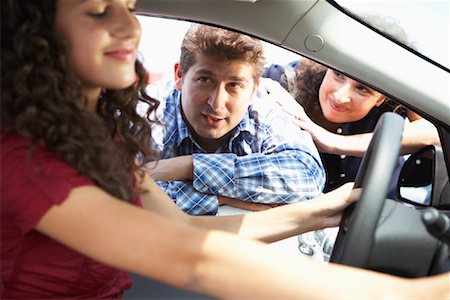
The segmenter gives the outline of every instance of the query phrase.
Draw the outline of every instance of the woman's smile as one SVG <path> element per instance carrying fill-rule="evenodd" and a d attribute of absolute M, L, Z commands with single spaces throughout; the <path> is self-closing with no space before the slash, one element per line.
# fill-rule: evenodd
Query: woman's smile
<path fill-rule="evenodd" d="M 136 50 L 129 48 L 119 48 L 117 49 L 112 50 L 105 52 L 105 54 L 106 56 L 120 61 L 132 61 L 134 62 L 136 58 Z"/>
<path fill-rule="evenodd" d="M 329 99 L 328 101 L 329 105 L 334 111 L 341 112 L 346 112 L 350 110 L 346 107 L 342 105 L 340 105 L 333 99 Z"/>

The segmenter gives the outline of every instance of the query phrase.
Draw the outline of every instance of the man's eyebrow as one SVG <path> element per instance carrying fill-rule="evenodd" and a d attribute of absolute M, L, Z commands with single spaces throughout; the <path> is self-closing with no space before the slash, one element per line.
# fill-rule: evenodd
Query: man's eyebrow
<path fill-rule="evenodd" d="M 230 76 L 229 79 L 233 81 L 239 81 L 246 82 L 247 80 L 246 78 L 239 76 Z"/>
<path fill-rule="evenodd" d="M 199 69 L 195 71 L 196 76 L 197 75 L 204 75 L 214 77 L 217 75 L 212 71 L 208 69 Z M 234 81 L 242 82 L 246 82 L 248 81 L 245 77 L 239 76 L 232 76 L 234 75 L 227 77 L 227 80 Z"/>
<path fill-rule="evenodd" d="M 197 74 L 212 75 L 214 75 L 214 72 L 213 72 L 208 69 L 199 69 L 194 72 Z"/>

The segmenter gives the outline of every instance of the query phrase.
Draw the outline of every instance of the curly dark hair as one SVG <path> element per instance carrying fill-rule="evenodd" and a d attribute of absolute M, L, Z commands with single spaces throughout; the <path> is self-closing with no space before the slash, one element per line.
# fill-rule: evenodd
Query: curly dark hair
<path fill-rule="evenodd" d="M 316 62 L 308 59 L 300 60 L 296 71 L 295 90 L 295 97 L 298 102 L 302 105 L 307 113 L 310 114 L 314 112 L 321 112 L 321 108 L 319 102 L 319 92 L 320 86 L 324 78 L 325 74 L 327 70 L 327 67 Z"/>
<path fill-rule="evenodd" d="M 87 99 L 82 93 L 80 81 L 68 72 L 66 49 L 54 29 L 56 6 L 56 0 L 22 1 L 8 0 L 1 3 L 1 132 L 17 134 L 31 141 L 31 149 L 38 145 L 44 146 L 109 193 L 126 201 L 130 201 L 137 191 L 133 186 L 132 174 L 139 169 L 136 159 L 141 165 L 155 157 L 150 145 L 151 133 L 149 121 L 137 114 L 136 107 L 140 100 L 149 104 L 148 116 L 160 103 L 146 95 L 147 73 L 142 64 L 137 60 L 135 66 L 137 77 L 136 83 L 129 87 L 121 90 L 104 90 L 99 100 L 96 113 L 85 110 Z"/>
<path fill-rule="evenodd" d="M 304 107 L 306 114 L 317 123 L 319 123 L 323 126 L 326 124 L 331 124 L 331 122 L 327 121 L 323 116 L 322 110 L 319 101 L 319 90 L 328 68 L 327 67 L 316 62 L 305 58 L 300 60 L 296 69 L 295 84 L 295 100 Z M 406 114 L 406 110 L 404 106 L 399 104 L 398 102 L 388 97 L 386 97 L 385 103 L 391 107 L 395 113 L 405 116 Z"/>

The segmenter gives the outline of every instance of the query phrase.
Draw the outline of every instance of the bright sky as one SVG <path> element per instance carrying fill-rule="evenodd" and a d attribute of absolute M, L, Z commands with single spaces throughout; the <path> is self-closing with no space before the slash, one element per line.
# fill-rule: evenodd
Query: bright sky
<path fill-rule="evenodd" d="M 356 12 L 364 13 L 369 12 L 394 17 L 398 22 L 408 33 L 409 38 L 416 43 L 418 50 L 450 69 L 450 25 L 449 21 L 450 9 L 450 0 L 393 0 L 389 1 L 379 0 L 338 0 L 342 5 L 347 6 Z M 159 18 L 139 17 L 143 30 L 140 51 L 145 54 L 146 59 L 144 63 L 151 72 L 166 72 L 171 71 L 174 63 L 178 60 L 181 41 L 190 23 L 185 22 Z M 271 62 L 286 64 L 298 58 L 299 56 L 269 44 L 265 44 L 266 57 Z"/>
<path fill-rule="evenodd" d="M 440 63 L 450 69 L 450 23 L 449 19 L 450 13 L 450 0 L 393 0 L 389 1 L 381 0 L 337 0 L 338 3 L 356 12 L 366 13 L 371 12 L 394 17 L 400 25 L 405 29 L 408 34 L 409 39 L 416 43 L 419 51 Z"/>

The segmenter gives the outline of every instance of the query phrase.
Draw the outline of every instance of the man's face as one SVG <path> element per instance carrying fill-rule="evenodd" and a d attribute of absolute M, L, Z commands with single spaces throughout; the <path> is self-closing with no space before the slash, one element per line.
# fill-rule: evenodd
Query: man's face
<path fill-rule="evenodd" d="M 221 61 L 211 57 L 197 56 L 195 64 L 191 66 L 187 73 L 183 74 L 180 68 L 176 69 L 176 88 L 181 91 L 181 102 L 183 114 L 192 134 L 196 140 L 204 149 L 214 150 L 221 146 L 228 133 L 236 127 L 244 116 L 256 90 L 257 86 L 253 78 L 253 69 L 251 65 L 238 60 L 228 61 Z"/>

